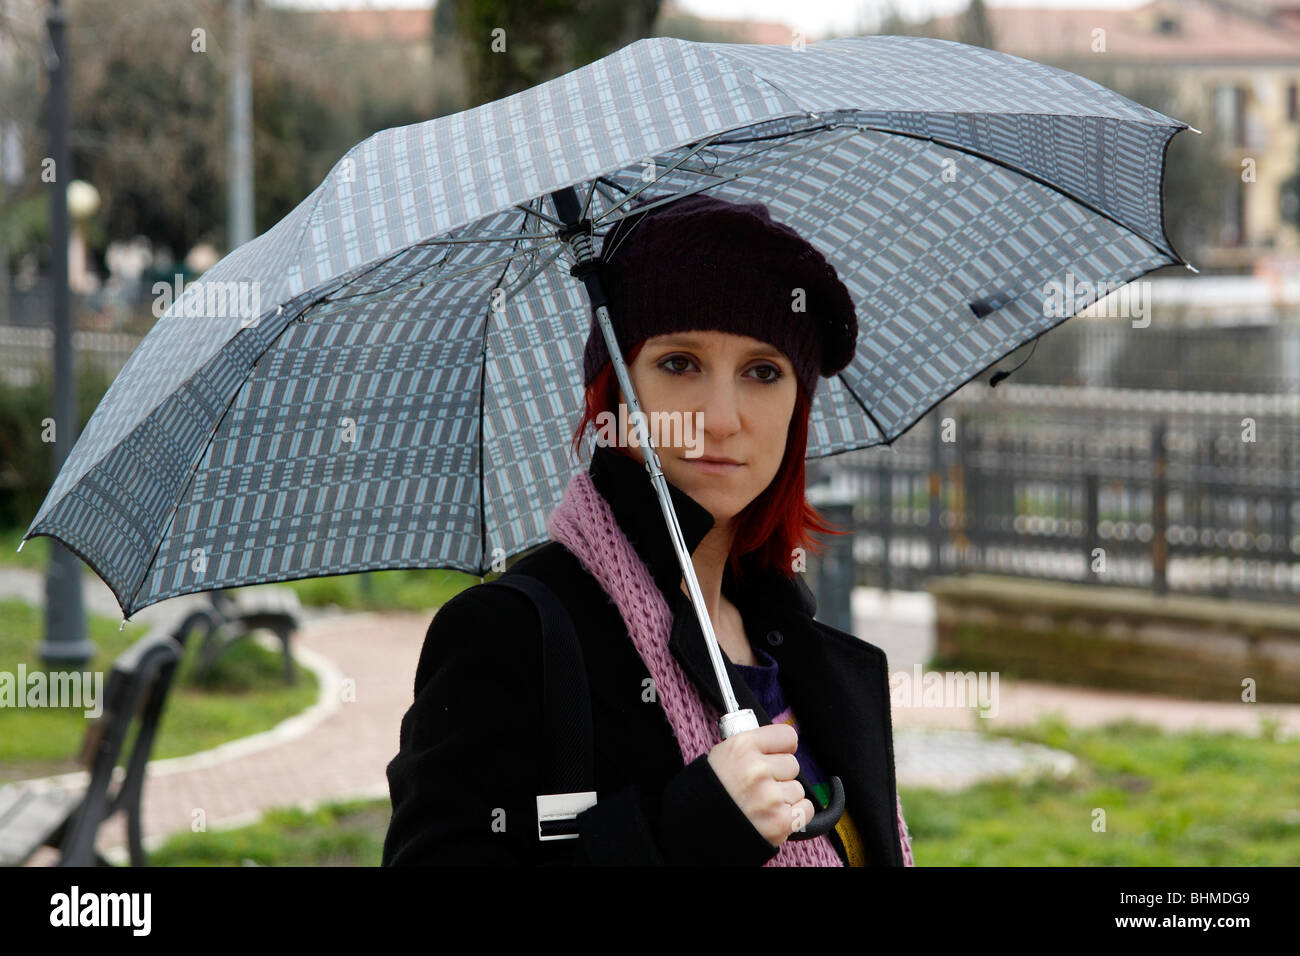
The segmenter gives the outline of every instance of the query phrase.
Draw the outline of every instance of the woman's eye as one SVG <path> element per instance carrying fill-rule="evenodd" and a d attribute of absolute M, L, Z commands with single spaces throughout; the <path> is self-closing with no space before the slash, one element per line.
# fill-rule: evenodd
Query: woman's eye
<path fill-rule="evenodd" d="M 692 367 L 693 363 L 691 359 L 682 355 L 674 355 L 661 360 L 660 367 L 670 374 L 679 375 L 684 373 Z M 785 375 L 777 365 L 764 363 L 749 370 L 750 373 L 760 373 L 753 376 L 765 384 L 774 383 Z"/>

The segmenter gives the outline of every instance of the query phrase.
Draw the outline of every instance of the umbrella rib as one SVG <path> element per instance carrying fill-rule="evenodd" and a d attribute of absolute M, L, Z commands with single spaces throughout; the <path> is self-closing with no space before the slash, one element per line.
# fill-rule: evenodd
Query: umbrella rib
<path fill-rule="evenodd" d="M 491 309 L 489 304 L 484 320 L 484 327 L 480 353 L 480 361 L 478 443 L 479 458 L 478 465 L 478 477 L 480 512 L 480 560 L 478 564 L 480 581 L 485 578 L 486 558 L 486 519 L 484 474 L 486 469 L 484 464 L 485 392 L 486 366 L 486 346 Z"/>
<path fill-rule="evenodd" d="M 640 214 L 687 196 L 718 186 L 725 182 L 740 178 L 755 171 L 780 162 L 784 162 L 823 146 L 833 146 L 857 134 L 855 130 L 824 144 L 812 144 L 789 155 L 759 163 L 733 173 L 719 174 L 717 182 L 710 182 L 684 190 L 669 197 L 637 207 L 636 213 Z M 632 195 L 633 196 L 660 181 L 664 176 L 660 176 Z M 665 170 L 664 177 L 673 170 Z M 615 210 L 610 208 L 605 215 Z M 680 163 L 674 165 L 673 169 L 677 168 Z"/>
<path fill-rule="evenodd" d="M 498 263 L 508 263 L 513 259 L 548 248 L 553 242 L 548 242 L 519 250 L 513 253 L 486 261 L 449 274 L 436 276 L 432 278 L 420 280 L 418 284 L 413 284 L 408 281 L 405 286 L 393 288 L 388 292 L 363 299 L 366 303 L 382 301 L 413 290 L 418 290 L 426 285 L 450 280 Z M 313 314 L 317 316 L 327 316 L 343 310 L 337 310 L 319 310 Z M 421 272 L 438 265 L 436 263 L 416 271 Z M 365 294 L 359 294 L 356 298 L 362 298 Z"/>
<path fill-rule="evenodd" d="M 527 273 L 522 276 L 515 285 L 505 290 L 507 298 L 511 297 L 514 293 L 526 286 L 539 274 L 560 256 L 564 249 L 558 243 L 556 249 L 545 259 L 534 264 Z"/>
<path fill-rule="evenodd" d="M 863 124 L 833 123 L 832 128 L 852 127 L 860 131 L 870 131 L 922 140 L 972 156 L 1009 170 L 1043 186 L 1109 220 L 1137 238 L 1145 242 L 1158 252 L 1173 258 L 1174 264 L 1189 265 L 1173 248 L 1171 243 L 1168 250 L 1162 248 L 1105 210 L 1087 200 L 1075 195 L 1066 189 L 1034 173 L 999 158 L 959 144 L 949 142 L 932 136 Z M 1162 158 L 1162 182 L 1164 162 Z"/>
<path fill-rule="evenodd" d="M 324 298 L 320 301 L 332 303 L 364 298 L 373 295 L 377 295 L 381 290 L 372 290 Z M 394 289 L 403 282 L 408 281 L 411 277 L 446 261 L 446 255 L 439 262 L 429 266 L 420 267 L 407 275 L 394 280 L 382 289 L 388 290 Z M 392 261 L 402 254 L 402 250 L 387 257 L 373 266 L 369 271 L 373 272 L 382 266 Z M 328 312 L 317 312 L 313 315 L 331 314 Z M 362 274 L 355 277 L 360 279 Z"/>
<path fill-rule="evenodd" d="M 836 374 L 836 376 L 844 386 L 846 390 L 853 399 L 876 428 L 885 444 L 891 444 L 886 431 L 882 425 L 876 417 L 845 379 L 842 371 Z"/>
<path fill-rule="evenodd" d="M 510 255 L 472 266 L 460 272 L 438 277 L 429 281 L 443 281 L 500 262 L 507 263 L 515 257 L 535 252 L 550 244 L 547 233 L 525 232 L 519 234 L 497 235 L 463 239 L 453 238 L 426 240 L 411 245 L 408 249 L 418 245 L 422 246 L 479 243 L 544 238 L 548 240 L 540 244 L 516 251 Z M 409 283 L 414 276 L 446 264 L 451 251 L 432 265 L 418 267 L 406 276 L 395 280 L 386 287 L 392 292 L 387 297 L 376 292 L 362 292 L 330 298 L 324 301 L 333 302 L 361 299 L 367 303 L 376 302 L 409 290 L 423 288 L 425 280 L 413 287 L 401 283 Z M 518 203 L 516 208 L 545 219 L 550 218 Z M 335 314 L 338 310 L 315 311 L 316 316 Z M 402 253 L 398 252 L 384 261 L 389 261 Z"/>
<path fill-rule="evenodd" d="M 528 240 L 546 237 L 544 242 L 444 275 L 433 277 L 429 282 L 446 281 L 498 263 L 505 263 L 507 271 L 509 262 L 519 256 L 537 252 L 551 245 L 552 239 L 542 232 L 523 232 L 514 234 L 501 234 L 468 238 L 443 238 L 422 240 L 411 246 L 453 245 Z M 676 199 L 745 175 L 772 163 L 758 164 L 732 174 L 717 174 L 683 165 L 686 160 L 711 144 L 723 145 L 707 137 L 695 146 L 660 175 L 635 191 L 628 193 L 620 200 L 615 200 L 602 190 L 602 194 L 614 204 L 596 217 L 595 222 L 607 218 L 610 214 L 643 191 L 658 183 L 677 168 L 696 175 L 712 177 L 715 181 L 671 197 Z M 818 127 L 787 133 L 723 142 L 746 142 L 807 136 L 833 126 L 824 124 Z M 343 299 L 362 299 L 368 302 L 378 301 L 408 291 L 412 286 L 398 287 L 407 279 L 393 282 L 389 296 L 368 296 L 364 293 L 327 300 L 333 302 Z M 521 204 L 515 204 L 521 211 L 549 222 L 558 222 L 549 215 Z M 623 188 L 603 177 L 598 177 L 590 186 L 586 199 L 587 209 L 594 194 L 597 182 L 606 182 L 618 189 Z M 781 162 L 813 149 L 815 144 L 788 156 L 782 157 Z M 776 149 L 775 145 L 769 148 L 748 153 L 746 157 Z M 554 260 L 552 256 L 534 271 L 534 275 Z M 331 315 L 338 310 L 325 310 L 314 313 L 319 316 Z M 444 263 L 445 259 L 431 266 L 415 271 L 414 275 Z M 659 204 L 647 204 L 646 212 Z M 426 279 L 413 288 L 423 288 Z M 827 145 L 832 145 L 842 140 L 836 140 Z"/>
<path fill-rule="evenodd" d="M 729 51 L 718 49 L 719 44 L 713 44 L 714 49 L 711 51 L 714 56 L 725 59 L 734 69 L 742 69 L 758 80 L 766 84 L 787 100 L 798 108 L 798 102 L 795 97 L 789 94 L 776 83 L 761 73 L 755 67 L 750 65 Z"/>
<path fill-rule="evenodd" d="M 617 189 L 625 195 L 627 194 L 628 190 L 621 186 L 621 185 L 605 176 L 599 176 L 593 182 L 605 184 L 613 188 Z M 609 194 L 602 190 L 602 194 L 608 198 L 612 199 Z"/>
<path fill-rule="evenodd" d="M 603 214 L 600 218 L 605 218 L 630 201 L 671 172 L 681 164 L 707 146 L 715 139 L 716 135 L 701 140 L 688 152 L 679 159 L 660 176 L 636 188 L 625 196 Z M 642 207 L 638 207 L 638 212 L 642 211 Z"/>
<path fill-rule="evenodd" d="M 527 213 L 554 225 L 559 228 L 563 228 L 565 224 L 559 220 L 541 211 L 531 208 L 531 206 L 523 204 L 515 204 L 515 208 Z"/>
<path fill-rule="evenodd" d="M 588 189 L 578 220 L 580 222 L 586 218 L 590 207 L 591 201 L 595 193 L 596 181 L 593 179 Z"/>
<path fill-rule="evenodd" d="M 727 177 L 720 174 L 705 173 L 686 166 L 677 165 L 673 168 L 679 168 L 691 173 L 712 176 L 716 181 L 690 190 L 675 193 L 667 199 L 654 202 L 647 203 L 637 208 L 637 214 L 654 209 L 661 205 L 684 197 L 725 182 L 734 177 Z M 607 250 L 602 246 L 601 255 L 602 259 L 610 259 L 614 256 L 621 245 L 631 234 L 640 223 L 639 218 L 631 228 L 623 232 L 613 246 Z M 668 170 L 661 176 L 655 178 L 646 186 L 657 184 L 672 171 Z M 597 223 L 613 209 L 610 209 L 596 219 Z M 626 213 L 618 221 L 630 214 Z"/>
<path fill-rule="evenodd" d="M 484 477 L 486 470 L 484 466 L 485 398 L 486 364 L 487 339 L 492 311 L 490 302 L 485 317 L 480 354 L 479 411 L 479 427 L 478 431 L 479 459 L 478 465 L 480 516 L 480 579 L 485 578 L 486 560 L 486 503 Z M 495 286 L 500 287 L 510 267 L 508 260 L 503 267 Z"/>
<path fill-rule="evenodd" d="M 710 177 L 717 181 L 689 191 L 676 193 L 669 199 L 662 202 L 648 203 L 638 208 L 638 212 L 643 210 L 647 211 L 663 204 L 663 202 L 674 201 L 713 185 L 717 185 L 744 175 L 762 167 L 758 166 L 752 166 L 733 174 L 722 174 L 695 168 L 681 164 L 689 157 L 684 157 L 675 167 L 697 175 Z M 777 134 L 773 134 L 741 140 L 729 141 L 727 142 L 754 142 L 778 139 L 787 140 L 798 137 L 803 137 L 832 127 L 824 123 L 818 127 Z M 748 158 L 776 149 L 780 144 L 773 144 L 772 146 L 742 154 L 732 159 L 729 163 Z M 635 223 L 633 229 L 628 231 L 607 251 L 602 248 L 601 257 L 612 257 L 622 243 L 635 228 Z M 648 186 L 662 181 L 672 170 L 670 169 L 647 185 Z M 596 218 L 597 222 L 612 210 L 612 208 Z M 614 198 L 609 196 L 602 189 L 602 194 L 612 202 Z M 805 149 L 793 155 L 800 155 L 809 150 Z M 604 181 L 604 176 L 598 178 Z M 713 164 L 716 168 L 717 161 Z M 841 140 L 835 140 L 832 144 Z"/>
<path fill-rule="evenodd" d="M 517 241 L 523 239 L 536 239 L 541 233 L 531 231 L 517 234 L 505 234 L 478 236 L 471 238 L 438 238 L 422 240 L 412 243 L 407 247 L 460 244 L 468 244 Z M 556 221 L 546 216 L 549 221 Z M 523 208 L 516 204 L 515 208 Z M 535 211 L 533 215 L 539 215 Z"/>
<path fill-rule="evenodd" d="M 229 413 L 240 391 L 248 382 L 260 361 L 278 342 L 296 319 L 290 318 L 257 356 L 245 371 L 239 385 L 231 394 L 204 441 L 198 448 L 188 468 L 188 474 L 181 486 L 180 493 L 174 500 L 167 518 L 161 527 L 161 533 L 149 559 L 145 564 L 141 575 L 130 596 L 133 605 L 144 585 L 175 520 L 188 489 L 193 483 L 203 458 L 208 452 L 222 424 Z M 309 303 L 296 311 L 300 318 L 313 303 Z M 358 274 L 361 275 L 378 267 L 383 263 L 377 263 Z M 320 302 L 329 292 L 320 294 L 314 301 Z M 332 281 L 336 290 L 342 280 L 336 279 Z M 133 608 L 127 619 L 135 612 Z M 189 384 L 193 377 L 184 384 Z"/>
<path fill-rule="evenodd" d="M 725 145 L 740 143 L 767 141 L 779 139 L 783 142 L 773 143 L 767 147 L 736 155 L 725 162 L 729 166 L 737 162 L 751 159 L 766 152 L 779 148 L 783 143 L 792 139 L 806 137 L 809 133 L 832 128 L 826 124 L 811 130 L 802 130 L 790 133 L 775 134 L 743 140 L 726 141 Z M 708 176 L 720 179 L 725 178 L 725 174 L 714 172 L 721 160 L 715 160 L 711 169 L 706 170 L 683 164 L 677 168 L 702 176 Z M 724 145 L 724 143 L 716 143 L 713 145 Z"/>
<path fill-rule="evenodd" d="M 598 185 L 596 187 L 607 202 L 612 203 L 617 200 L 604 186 L 599 184 L 602 180 L 597 180 Z"/>
<path fill-rule="evenodd" d="M 755 136 L 715 141 L 714 145 L 731 145 L 801 137 L 835 127 L 836 124 L 820 121 L 818 125 L 805 127 L 784 132 L 765 134 Z"/>
<path fill-rule="evenodd" d="M 762 142 L 777 140 L 764 147 L 746 152 L 739 153 L 725 161 L 727 166 L 731 166 L 739 162 L 751 160 L 758 156 L 779 148 L 792 140 L 802 139 L 814 133 L 834 128 L 824 123 L 819 126 L 781 133 L 741 139 L 715 142 L 714 146 Z M 699 175 L 723 179 L 725 175 L 714 171 L 722 160 L 714 161 L 713 167 L 708 170 L 682 165 L 680 169 Z"/>

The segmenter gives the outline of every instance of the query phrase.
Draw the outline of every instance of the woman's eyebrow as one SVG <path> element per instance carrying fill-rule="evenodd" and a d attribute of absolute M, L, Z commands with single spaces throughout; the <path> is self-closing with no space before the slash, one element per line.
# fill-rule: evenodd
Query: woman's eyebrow
<path fill-rule="evenodd" d="M 682 347 L 698 349 L 702 346 L 702 340 L 689 336 L 670 336 L 657 343 L 659 348 L 676 347 Z M 747 357 L 760 356 L 778 358 L 783 357 L 783 353 L 772 345 L 761 344 L 748 351 Z"/>

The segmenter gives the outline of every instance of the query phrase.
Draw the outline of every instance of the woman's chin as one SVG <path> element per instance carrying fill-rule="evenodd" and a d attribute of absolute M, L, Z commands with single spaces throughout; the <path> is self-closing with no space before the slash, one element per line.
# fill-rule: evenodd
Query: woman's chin
<path fill-rule="evenodd" d="M 707 510 L 714 518 L 715 525 L 727 521 L 741 510 L 737 505 L 736 496 L 725 492 L 716 487 L 710 487 L 708 478 L 701 480 L 698 476 L 695 480 L 671 481 L 678 488 Z M 715 482 L 720 480 L 715 478 Z"/>

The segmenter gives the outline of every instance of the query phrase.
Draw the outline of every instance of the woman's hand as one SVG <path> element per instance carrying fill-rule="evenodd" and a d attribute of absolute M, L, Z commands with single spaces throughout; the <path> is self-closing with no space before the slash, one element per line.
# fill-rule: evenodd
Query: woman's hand
<path fill-rule="evenodd" d="M 737 734 L 716 744 L 708 755 L 708 762 L 734 801 L 754 826 L 773 846 L 780 847 L 791 834 L 811 821 L 815 810 L 797 779 L 799 764 L 795 755 L 799 737 L 792 726 L 783 723 L 766 725 Z"/>

